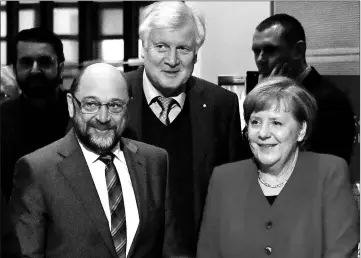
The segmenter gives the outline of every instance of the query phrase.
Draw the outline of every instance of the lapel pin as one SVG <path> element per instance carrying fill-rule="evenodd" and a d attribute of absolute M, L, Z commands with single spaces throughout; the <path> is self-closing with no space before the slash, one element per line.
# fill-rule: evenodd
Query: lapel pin
<path fill-rule="evenodd" d="M 203 107 L 206 107 L 208 105 L 204 104 L 203 103 Z"/>

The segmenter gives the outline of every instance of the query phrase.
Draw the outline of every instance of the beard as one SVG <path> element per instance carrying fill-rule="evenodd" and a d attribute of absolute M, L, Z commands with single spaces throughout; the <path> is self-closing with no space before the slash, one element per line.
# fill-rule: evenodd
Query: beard
<path fill-rule="evenodd" d="M 61 78 L 58 74 L 55 78 L 50 79 L 48 78 L 43 74 L 30 74 L 26 79 L 22 80 L 18 80 L 18 83 L 19 87 L 24 94 L 26 96 L 33 99 L 34 98 L 45 98 L 49 96 L 51 96 L 55 94 L 57 89 L 61 82 Z"/>
<path fill-rule="evenodd" d="M 125 116 L 119 126 L 114 123 L 110 122 L 105 124 L 99 122 L 94 118 L 86 122 L 84 122 L 76 113 L 72 121 L 73 123 L 74 130 L 79 140 L 90 150 L 98 154 L 102 154 L 111 152 L 116 146 L 119 142 L 121 136 L 124 129 L 125 121 Z"/>

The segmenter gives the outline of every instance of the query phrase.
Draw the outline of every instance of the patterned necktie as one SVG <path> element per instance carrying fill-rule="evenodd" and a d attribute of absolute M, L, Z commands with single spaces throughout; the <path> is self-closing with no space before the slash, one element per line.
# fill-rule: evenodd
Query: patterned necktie
<path fill-rule="evenodd" d="M 166 125 L 170 125 L 168 124 L 170 123 L 168 115 L 172 106 L 175 102 L 176 101 L 172 98 L 167 98 L 160 96 L 157 99 L 157 101 L 162 108 L 162 111 L 159 118 L 162 123 Z"/>
<path fill-rule="evenodd" d="M 126 220 L 124 203 L 123 198 L 122 189 L 119 177 L 117 171 L 113 162 L 114 154 L 110 153 L 109 154 L 100 155 L 99 159 L 106 165 L 105 174 L 108 193 L 109 199 L 109 204 L 111 215 L 111 233 L 116 251 L 119 258 L 126 258 Z"/>

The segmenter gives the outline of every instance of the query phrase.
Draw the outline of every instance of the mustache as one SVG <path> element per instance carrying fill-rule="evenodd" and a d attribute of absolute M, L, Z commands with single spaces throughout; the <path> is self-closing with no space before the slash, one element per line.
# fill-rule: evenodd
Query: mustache
<path fill-rule="evenodd" d="M 31 81 L 32 80 L 47 80 L 46 76 L 42 74 L 32 74 L 34 75 L 29 75 L 27 78 L 27 80 Z"/>
<path fill-rule="evenodd" d="M 91 127 L 101 130 L 112 130 L 116 129 L 116 126 L 114 125 L 110 122 L 105 123 L 101 123 L 97 121 L 89 121 L 88 126 Z"/>

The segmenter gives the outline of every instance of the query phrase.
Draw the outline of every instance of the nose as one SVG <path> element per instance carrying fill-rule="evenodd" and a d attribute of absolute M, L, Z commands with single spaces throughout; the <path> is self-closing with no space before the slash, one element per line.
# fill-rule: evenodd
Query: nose
<path fill-rule="evenodd" d="M 259 138 L 262 139 L 266 139 L 270 137 L 270 129 L 268 124 L 267 123 L 263 123 L 260 129 L 259 134 Z"/>
<path fill-rule="evenodd" d="M 256 57 L 256 62 L 259 63 L 264 62 L 265 61 L 264 56 L 264 55 L 263 51 L 260 51 Z"/>
<path fill-rule="evenodd" d="M 33 61 L 32 68 L 31 66 L 31 71 L 32 73 L 36 73 L 40 72 L 40 68 L 38 62 L 37 61 Z"/>
<path fill-rule="evenodd" d="M 99 110 L 97 116 L 97 120 L 102 123 L 106 123 L 110 121 L 110 117 L 107 107 L 104 105 L 102 105 Z"/>
<path fill-rule="evenodd" d="M 167 54 L 165 61 L 168 65 L 174 67 L 178 65 L 179 61 L 177 53 L 177 51 L 174 47 L 173 49 L 170 49 Z"/>

